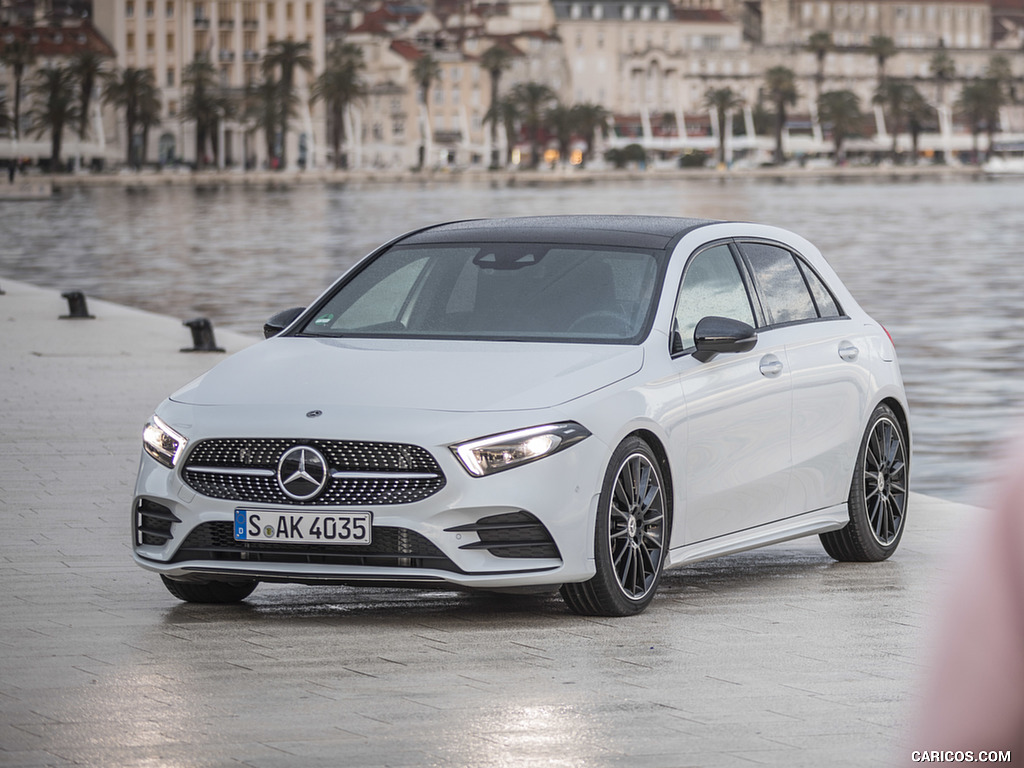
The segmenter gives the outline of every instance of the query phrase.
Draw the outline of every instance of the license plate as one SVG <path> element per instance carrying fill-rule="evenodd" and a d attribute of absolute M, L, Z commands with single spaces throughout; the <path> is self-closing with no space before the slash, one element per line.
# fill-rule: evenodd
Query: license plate
<path fill-rule="evenodd" d="M 367 545 L 371 543 L 372 531 L 372 518 L 370 512 L 293 513 L 264 510 L 236 509 L 234 523 L 234 539 L 238 541 L 351 545 Z"/>

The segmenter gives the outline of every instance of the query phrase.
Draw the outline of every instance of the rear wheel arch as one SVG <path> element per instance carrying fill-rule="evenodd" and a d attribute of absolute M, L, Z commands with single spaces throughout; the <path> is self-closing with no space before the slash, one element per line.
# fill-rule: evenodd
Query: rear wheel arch
<path fill-rule="evenodd" d="M 911 448 L 911 438 L 908 414 L 902 404 L 896 399 L 891 397 L 882 400 L 879 404 L 888 406 L 892 411 L 903 434 L 904 439 L 908 447 Z M 908 464 L 912 458 L 908 450 Z"/>

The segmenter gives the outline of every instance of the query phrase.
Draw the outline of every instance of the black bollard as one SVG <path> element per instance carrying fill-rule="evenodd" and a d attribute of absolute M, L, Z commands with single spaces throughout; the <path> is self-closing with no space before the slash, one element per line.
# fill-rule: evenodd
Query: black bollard
<path fill-rule="evenodd" d="M 81 291 L 71 291 L 60 294 L 68 301 L 69 307 L 69 314 L 61 316 L 58 319 L 94 319 L 94 316 L 89 314 L 87 306 L 86 298 Z"/>
<path fill-rule="evenodd" d="M 193 348 L 182 348 L 180 352 L 214 352 L 223 353 L 225 350 L 216 346 L 212 323 L 206 318 L 196 318 L 182 323 L 191 329 L 193 344 Z"/>

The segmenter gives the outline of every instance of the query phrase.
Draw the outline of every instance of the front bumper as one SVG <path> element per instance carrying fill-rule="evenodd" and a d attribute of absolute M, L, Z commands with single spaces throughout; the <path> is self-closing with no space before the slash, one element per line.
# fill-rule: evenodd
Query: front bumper
<path fill-rule="evenodd" d="M 133 558 L 141 567 L 177 579 L 248 579 L 305 583 L 354 583 L 401 584 L 442 582 L 462 587 L 505 588 L 551 585 L 586 580 L 594 574 L 593 548 L 595 515 L 603 470 L 609 457 L 606 446 L 593 436 L 561 452 L 536 462 L 485 477 L 471 477 L 445 447 L 430 450 L 446 474 L 446 486 L 425 500 L 404 504 L 317 507 L 261 504 L 205 497 L 183 483 L 180 466 L 169 470 L 143 452 L 132 511 Z M 373 524 L 372 545 L 276 545 L 235 542 L 231 533 L 236 509 L 256 506 L 299 514 L 314 514 L 335 511 L 370 511 Z M 552 546 L 529 548 L 508 546 L 508 538 L 522 534 L 531 540 L 543 531 Z"/>

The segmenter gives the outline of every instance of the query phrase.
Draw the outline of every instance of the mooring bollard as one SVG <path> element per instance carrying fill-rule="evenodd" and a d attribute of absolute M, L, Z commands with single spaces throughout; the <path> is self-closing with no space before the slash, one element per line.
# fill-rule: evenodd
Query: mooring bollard
<path fill-rule="evenodd" d="M 208 318 L 196 318 L 182 323 L 191 329 L 193 344 L 193 348 L 182 348 L 180 352 L 214 352 L 223 353 L 225 350 L 216 346 L 212 324 Z"/>
<path fill-rule="evenodd" d="M 60 316 L 59 319 L 94 319 L 94 316 L 89 314 L 87 306 L 86 298 L 81 291 L 71 291 L 60 294 L 68 301 L 69 307 L 69 314 Z"/>

